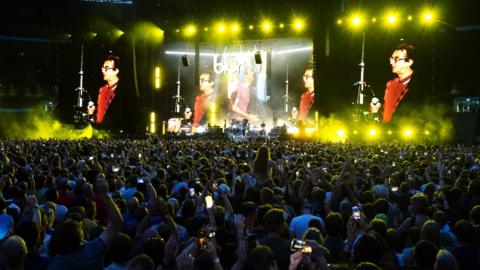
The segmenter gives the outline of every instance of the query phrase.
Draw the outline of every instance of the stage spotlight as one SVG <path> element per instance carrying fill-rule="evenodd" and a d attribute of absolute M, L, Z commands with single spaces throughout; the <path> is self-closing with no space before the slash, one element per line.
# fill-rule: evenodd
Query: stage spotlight
<path fill-rule="evenodd" d="M 116 31 L 115 29 L 114 36 L 116 38 L 118 38 L 122 36 L 123 34 L 124 36 L 124 32 L 122 30 L 118 29 Z"/>
<path fill-rule="evenodd" d="M 340 19 L 337 20 L 337 25 L 340 25 L 344 22 Z"/>
<path fill-rule="evenodd" d="M 412 21 L 413 17 L 412 15 L 409 15 L 407 18 L 408 21 Z"/>
<path fill-rule="evenodd" d="M 180 29 L 177 29 L 175 30 L 177 34 L 178 33 L 180 32 Z"/>
<path fill-rule="evenodd" d="M 374 23 L 377 21 L 376 17 L 373 17 L 371 21 Z"/>
<path fill-rule="evenodd" d="M 293 26 L 296 31 L 300 31 L 304 29 L 305 25 L 304 20 L 300 19 L 295 19 L 293 23 Z"/>
<path fill-rule="evenodd" d="M 208 32 L 209 30 L 208 26 L 207 28 L 206 26 L 204 29 L 205 32 Z"/>
<path fill-rule="evenodd" d="M 387 133 L 388 135 L 392 135 L 393 134 L 392 130 L 388 130 Z"/>
<path fill-rule="evenodd" d="M 414 134 L 413 129 L 409 128 L 405 128 L 407 129 L 404 129 L 403 134 L 404 138 L 407 139 L 408 139 L 412 138 Z"/>
<path fill-rule="evenodd" d="M 279 26 L 280 29 L 283 29 L 284 28 L 284 24 L 282 23 L 280 23 Z"/>
<path fill-rule="evenodd" d="M 253 30 L 254 28 L 254 26 L 253 25 L 249 25 L 248 29 L 249 27 L 249 30 Z"/>
<path fill-rule="evenodd" d="M 196 25 L 195 27 L 193 24 L 190 24 L 186 26 L 184 33 L 186 37 L 190 37 L 195 35 L 197 31 Z"/>
<path fill-rule="evenodd" d="M 234 23 L 234 25 L 233 23 L 231 27 L 232 31 L 232 32 L 237 33 L 239 32 L 240 28 L 240 27 L 237 23 Z"/>
<path fill-rule="evenodd" d="M 340 138 L 344 138 L 345 136 L 345 131 L 343 129 L 339 129 L 337 132 L 337 136 Z"/>
<path fill-rule="evenodd" d="M 396 16 L 394 15 L 389 15 L 387 19 L 389 24 L 395 24 L 396 20 Z"/>
<path fill-rule="evenodd" d="M 355 129 L 353 132 L 354 135 L 357 135 L 358 133 L 357 129 L 356 131 Z"/>
<path fill-rule="evenodd" d="M 263 20 L 262 27 L 263 32 L 268 33 L 270 33 L 272 30 L 272 23 L 270 21 L 266 20 L 264 22 Z"/>
<path fill-rule="evenodd" d="M 152 111 L 150 114 L 150 128 L 149 130 L 151 134 L 155 134 L 157 130 L 156 129 L 156 113 Z"/>
<path fill-rule="evenodd" d="M 368 133 L 370 137 L 372 137 L 376 136 L 378 132 L 377 131 L 375 128 L 370 128 L 372 129 L 369 129 Z"/>
<path fill-rule="evenodd" d="M 155 89 L 160 89 L 161 85 L 160 76 L 161 72 L 160 67 L 156 67 L 155 70 Z"/>
<path fill-rule="evenodd" d="M 362 21 L 360 17 L 357 16 L 353 18 L 352 21 L 352 22 L 354 26 L 358 26 L 360 25 Z"/>
<path fill-rule="evenodd" d="M 215 28 L 216 28 L 217 32 L 223 33 L 223 31 L 224 33 L 226 29 L 225 24 L 221 23 L 218 23 Z"/>
<path fill-rule="evenodd" d="M 421 16 L 423 23 L 428 24 L 430 24 L 434 22 L 435 20 L 435 14 L 432 10 L 428 10 L 428 9 L 423 11 Z"/>
<path fill-rule="evenodd" d="M 353 13 L 349 18 L 349 23 L 351 27 L 355 28 L 359 28 L 363 26 L 365 22 L 364 17 L 361 13 L 357 12 L 355 13 Z"/>
<path fill-rule="evenodd" d="M 423 133 L 427 136 L 431 135 L 429 134 L 431 133 L 427 130 Z"/>

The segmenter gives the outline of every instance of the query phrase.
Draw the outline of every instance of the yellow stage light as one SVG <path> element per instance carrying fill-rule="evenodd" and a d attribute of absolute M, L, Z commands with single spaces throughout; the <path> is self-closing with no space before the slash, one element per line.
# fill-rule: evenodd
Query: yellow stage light
<path fill-rule="evenodd" d="M 155 70 L 155 89 L 160 89 L 161 85 L 160 75 L 161 73 L 160 67 L 156 67 Z"/>
<path fill-rule="evenodd" d="M 175 30 L 177 34 L 178 33 L 180 32 L 180 29 L 177 29 Z"/>
<path fill-rule="evenodd" d="M 223 23 L 219 23 L 218 25 L 217 23 L 216 29 L 217 31 L 222 33 L 225 32 L 226 28 L 224 24 Z"/>
<path fill-rule="evenodd" d="M 188 37 L 194 36 L 196 34 L 197 30 L 196 26 L 192 24 L 190 24 L 186 26 L 184 31 L 184 35 Z"/>
<path fill-rule="evenodd" d="M 373 128 L 369 129 L 368 133 L 370 137 L 373 137 L 377 135 L 377 130 Z"/>
<path fill-rule="evenodd" d="M 435 20 L 436 15 L 434 11 L 432 10 L 426 9 L 422 11 L 421 17 L 424 24 L 432 24 Z"/>
<path fill-rule="evenodd" d="M 371 21 L 375 23 L 377 21 L 376 17 L 374 17 L 371 19 L 373 20 Z"/>
<path fill-rule="evenodd" d="M 279 26 L 280 29 L 283 29 L 284 28 L 284 24 L 282 23 L 280 23 Z"/>
<path fill-rule="evenodd" d="M 340 25 L 344 22 L 340 19 L 338 19 L 337 22 L 338 25 Z"/>
<path fill-rule="evenodd" d="M 389 15 L 387 19 L 389 24 L 394 24 L 396 21 L 396 16 L 394 15 Z"/>
<path fill-rule="evenodd" d="M 114 36 L 116 38 L 118 38 L 122 36 L 123 34 L 124 36 L 124 32 L 122 30 L 118 29 L 116 31 L 115 29 Z"/>
<path fill-rule="evenodd" d="M 337 132 L 337 136 L 341 138 L 345 137 L 345 131 L 343 129 L 339 129 Z"/>
<path fill-rule="evenodd" d="M 424 133 L 426 134 L 424 135 L 428 135 L 426 136 L 430 135 L 430 133 L 427 129 Z"/>
<path fill-rule="evenodd" d="M 240 30 L 240 26 L 236 23 L 233 23 L 231 28 L 234 33 L 238 32 Z"/>
<path fill-rule="evenodd" d="M 360 25 L 361 21 L 361 18 L 359 17 L 355 17 L 352 19 L 352 23 L 356 26 Z"/>
<path fill-rule="evenodd" d="M 251 30 L 255 29 L 254 28 L 254 26 L 253 25 L 249 25 L 248 29 L 249 28 Z"/>
<path fill-rule="evenodd" d="M 408 21 L 412 21 L 413 17 L 414 16 L 409 15 L 407 18 Z"/>
<path fill-rule="evenodd" d="M 355 129 L 353 132 L 354 135 L 357 135 L 358 133 L 357 129 L 356 131 Z"/>
<path fill-rule="evenodd" d="M 272 30 L 272 23 L 270 21 L 266 20 L 262 23 L 262 28 L 263 32 L 268 33 L 270 33 Z"/>
<path fill-rule="evenodd" d="M 414 132 L 412 128 L 405 128 L 403 131 L 403 137 L 406 139 L 411 139 L 413 137 L 414 133 Z"/>
<path fill-rule="evenodd" d="M 207 28 L 206 26 L 204 29 L 205 32 L 208 32 L 209 30 L 208 26 Z"/>
<path fill-rule="evenodd" d="M 156 129 L 156 116 L 155 112 L 152 111 L 150 114 L 150 130 L 149 130 L 151 134 L 155 134 L 157 130 Z"/>
<path fill-rule="evenodd" d="M 388 135 L 392 135 L 394 133 L 390 130 L 388 130 L 387 133 Z"/>
<path fill-rule="evenodd" d="M 296 18 L 298 19 L 295 19 L 293 23 L 293 27 L 296 31 L 300 31 L 304 29 L 305 25 L 305 24 L 304 20 L 300 19 Z"/>

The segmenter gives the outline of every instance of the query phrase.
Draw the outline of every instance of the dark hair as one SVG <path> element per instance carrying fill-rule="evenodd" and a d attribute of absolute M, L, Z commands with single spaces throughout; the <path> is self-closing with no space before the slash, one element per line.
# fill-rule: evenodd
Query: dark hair
<path fill-rule="evenodd" d="M 25 241 L 27 245 L 29 252 L 36 251 L 37 248 L 40 242 L 40 228 L 38 224 L 33 221 L 27 220 L 25 220 L 18 224 L 15 230 L 15 234 L 16 234 L 22 237 Z"/>
<path fill-rule="evenodd" d="M 206 67 L 202 69 L 199 74 L 202 75 L 202 74 L 209 75 L 209 79 L 212 80 L 214 79 L 214 74 L 212 70 L 210 68 Z"/>
<path fill-rule="evenodd" d="M 480 205 L 477 205 L 473 207 L 470 212 L 469 215 L 470 218 L 472 223 L 476 225 L 479 224 L 480 224 Z"/>
<path fill-rule="evenodd" d="M 264 221 L 264 225 L 266 230 L 270 232 L 275 232 L 279 230 L 282 226 L 285 221 L 284 214 L 283 210 L 278 208 L 272 208 L 265 214 Z"/>
<path fill-rule="evenodd" d="M 395 49 L 395 50 L 399 50 L 403 51 L 404 50 L 406 51 L 406 55 L 407 59 L 415 59 L 415 46 L 414 46 L 410 44 L 404 43 L 400 43 Z"/>
<path fill-rule="evenodd" d="M 247 269 L 258 270 L 263 270 L 270 269 L 273 264 L 274 260 L 274 255 L 272 251 L 268 246 L 258 245 L 248 254 L 248 264 Z"/>
<path fill-rule="evenodd" d="M 325 224 L 326 230 L 327 235 L 335 237 L 342 237 L 344 233 L 345 226 L 344 225 L 344 220 L 341 214 L 337 212 L 330 212 L 327 216 L 325 220 Z"/>
<path fill-rule="evenodd" d="M 135 269 L 138 267 L 139 269 L 146 270 L 153 270 L 154 268 L 154 264 L 151 258 L 148 256 L 144 254 L 142 254 L 135 256 L 129 263 L 128 268 L 131 269 Z"/>
<path fill-rule="evenodd" d="M 421 240 L 415 245 L 414 250 L 414 259 L 417 265 L 421 267 L 421 268 L 432 269 L 434 263 L 436 259 L 436 255 L 438 250 L 434 243 L 431 242 L 426 240 Z"/>
<path fill-rule="evenodd" d="M 462 243 L 471 243 L 474 239 L 474 229 L 472 225 L 469 221 L 462 219 L 464 220 L 460 220 L 455 223 L 455 233 L 459 242 Z"/>
<path fill-rule="evenodd" d="M 116 262 L 122 264 L 127 263 L 131 256 L 133 245 L 131 238 L 127 235 L 123 233 L 119 233 L 115 238 L 112 243 L 110 250 L 111 258 L 112 262 Z"/>
<path fill-rule="evenodd" d="M 114 65 L 113 64 L 113 68 L 118 69 L 119 69 L 120 65 L 120 58 L 116 55 L 114 55 L 114 54 L 110 52 L 110 54 L 106 57 L 105 61 L 112 61 Z"/>
<path fill-rule="evenodd" d="M 49 252 L 50 256 L 61 255 L 67 255 L 79 250 L 82 245 L 83 238 L 82 237 L 82 228 L 80 223 L 74 220 L 66 218 L 63 222 L 58 225 L 53 234 L 50 241 L 49 248 Z"/>

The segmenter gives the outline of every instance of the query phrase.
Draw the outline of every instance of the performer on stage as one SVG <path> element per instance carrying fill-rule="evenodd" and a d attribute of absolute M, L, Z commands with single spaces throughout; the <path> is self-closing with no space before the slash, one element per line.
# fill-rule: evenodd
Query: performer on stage
<path fill-rule="evenodd" d="M 90 102 L 87 108 L 87 114 L 94 119 L 94 122 L 100 127 L 116 132 L 121 132 L 130 133 L 135 131 L 137 99 L 125 90 L 129 87 L 125 84 L 121 87 L 119 83 L 120 81 L 119 75 L 120 69 L 120 60 L 118 56 L 110 54 L 104 62 L 101 68 L 103 79 L 106 83 L 99 89 L 98 97 L 96 106 Z"/>
<path fill-rule="evenodd" d="M 303 76 L 304 87 L 306 90 L 302 95 L 300 100 L 299 111 L 300 109 L 298 119 L 301 121 L 305 121 L 308 117 L 309 110 L 310 110 L 315 100 L 314 83 L 313 71 L 313 67 L 310 66 L 306 68 L 306 69 Z"/>
<path fill-rule="evenodd" d="M 184 113 L 184 117 L 181 122 L 182 128 L 191 127 L 192 125 L 192 110 L 188 107 L 186 107 Z"/>
<path fill-rule="evenodd" d="M 249 122 L 254 123 L 259 121 L 258 115 L 249 112 L 248 110 L 250 102 L 257 97 L 250 93 L 252 87 L 254 87 L 255 75 L 254 70 L 250 67 L 245 67 L 242 81 L 238 84 L 235 91 L 236 97 L 234 100 L 232 107 L 232 110 L 235 114 L 234 118 L 237 120 L 242 120 L 247 119 Z"/>
<path fill-rule="evenodd" d="M 200 94 L 196 97 L 194 106 L 193 127 L 195 128 L 199 125 L 207 124 L 208 118 L 206 114 L 209 110 L 210 106 L 215 99 L 214 89 L 213 87 L 215 83 L 213 73 L 210 69 L 204 69 L 200 74 L 199 80 L 200 90 Z"/>
<path fill-rule="evenodd" d="M 390 63 L 392 71 L 396 76 L 395 78 L 387 82 L 384 96 L 383 117 L 383 122 L 388 123 L 393 120 L 394 116 L 400 115 L 400 109 L 410 102 L 406 102 L 407 96 L 409 100 L 418 93 L 412 93 L 411 81 L 414 73 L 412 66 L 414 62 L 412 56 L 414 49 L 413 45 L 405 44 L 400 44 L 393 52 L 390 58 Z"/>

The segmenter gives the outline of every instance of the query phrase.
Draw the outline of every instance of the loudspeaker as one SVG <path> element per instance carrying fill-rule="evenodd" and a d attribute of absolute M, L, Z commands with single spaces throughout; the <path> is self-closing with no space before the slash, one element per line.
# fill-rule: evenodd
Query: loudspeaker
<path fill-rule="evenodd" d="M 254 55 L 256 65 L 257 64 L 262 64 L 262 59 L 260 51 L 257 51 Z"/>
<path fill-rule="evenodd" d="M 465 144 L 471 144 L 476 143 L 477 139 L 480 135 L 479 126 L 479 116 L 477 112 L 463 112 L 459 113 L 454 113 L 454 124 L 456 139 L 458 141 Z"/>
<path fill-rule="evenodd" d="M 189 60 L 187 55 L 183 55 L 181 58 L 182 64 L 184 67 L 188 67 L 189 65 Z"/>

